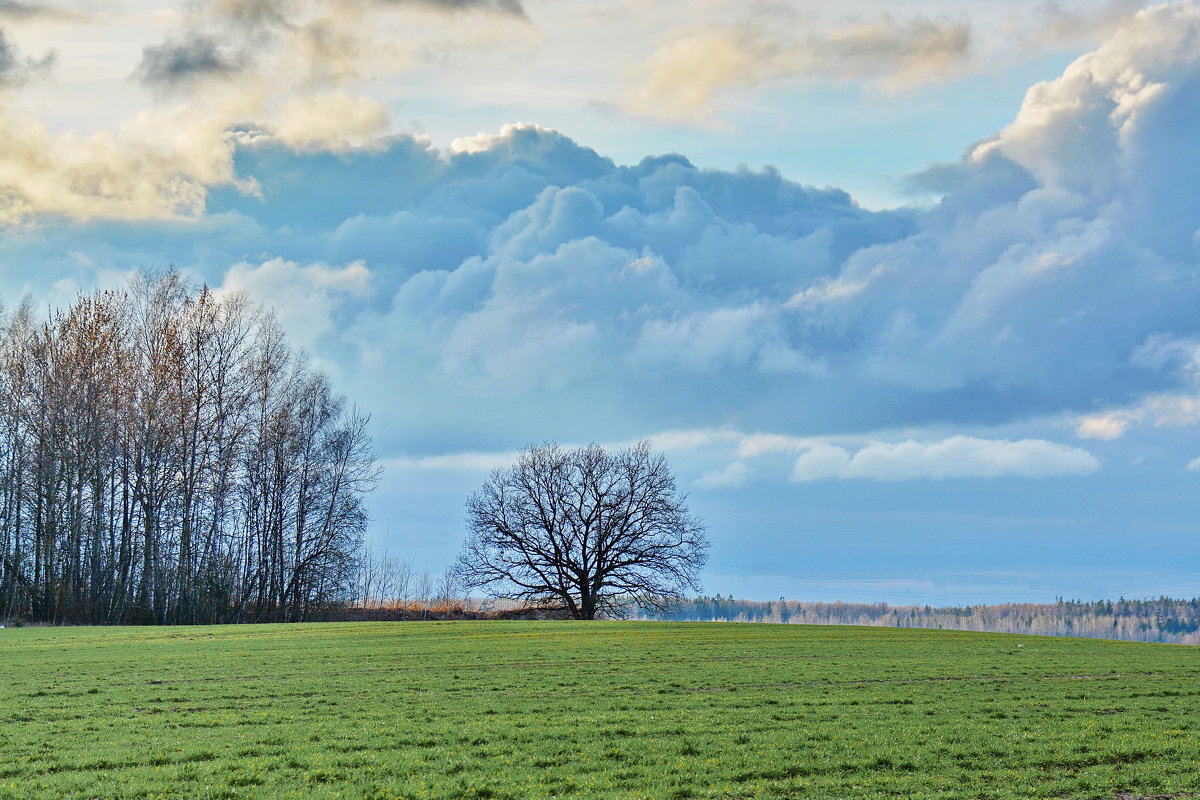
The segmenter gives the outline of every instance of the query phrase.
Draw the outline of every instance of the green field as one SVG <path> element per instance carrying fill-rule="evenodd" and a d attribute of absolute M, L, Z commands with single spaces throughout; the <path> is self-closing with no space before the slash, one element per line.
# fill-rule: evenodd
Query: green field
<path fill-rule="evenodd" d="M 916 630 L 688 623 L 456 622 L 169 628 L 28 628 L 0 631 L 0 798 L 376 798 L 509 797 L 1110 798 L 1161 795 L 1200 798 L 1200 647 Z"/>

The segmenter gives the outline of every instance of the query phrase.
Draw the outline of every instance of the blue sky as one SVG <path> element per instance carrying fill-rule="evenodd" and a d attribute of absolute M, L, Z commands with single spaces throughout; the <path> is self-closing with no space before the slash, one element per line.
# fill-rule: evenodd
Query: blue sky
<path fill-rule="evenodd" d="M 78 3 L 0 2 L 0 294 L 10 305 L 29 292 L 42 307 L 68 302 L 78 291 L 120 285 L 134 269 L 175 265 L 194 280 L 271 305 L 292 337 L 372 419 L 386 475 L 374 499 L 372 541 L 439 572 L 458 551 L 466 495 L 528 442 L 621 445 L 645 438 L 668 454 L 714 542 L 705 590 L 743 597 L 953 603 L 1199 594 L 1200 375 L 1200 4 L 1117 2 L 862 2 L 850 13 L 802 0 L 453 0 L 200 0 L 192 3 L 98 0 Z"/>

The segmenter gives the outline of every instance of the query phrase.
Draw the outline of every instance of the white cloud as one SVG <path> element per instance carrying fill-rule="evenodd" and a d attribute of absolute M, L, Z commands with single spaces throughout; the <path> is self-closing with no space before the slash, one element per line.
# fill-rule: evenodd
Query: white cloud
<path fill-rule="evenodd" d="M 1122 437 L 1134 422 L 1136 418 L 1125 412 L 1110 412 L 1108 413 L 1091 415 L 1080 418 L 1076 426 L 1076 436 L 1087 439 L 1112 440 Z"/>
<path fill-rule="evenodd" d="M 697 488 L 706 489 L 724 489 L 739 488 L 747 484 L 751 477 L 751 471 L 747 465 L 739 461 L 735 461 L 720 470 L 706 472 L 693 483 Z"/>
<path fill-rule="evenodd" d="M 1026 439 L 1015 441 L 982 439 L 964 436 L 955 436 L 941 441 L 921 442 L 910 440 L 895 443 L 873 442 L 855 451 L 832 445 L 815 445 L 795 460 L 791 477 L 793 481 L 802 482 L 831 478 L 891 481 L 969 477 L 988 478 L 1012 476 L 1039 477 L 1088 474 L 1100 468 L 1100 462 L 1085 450 L 1036 439 Z"/>
<path fill-rule="evenodd" d="M 810 25 L 784 24 L 770 28 L 749 19 L 736 26 L 720 25 L 686 33 L 660 46 L 646 61 L 638 74 L 636 86 L 625 99 L 626 107 L 636 113 L 660 118 L 693 119 L 705 117 L 719 91 L 787 78 L 821 77 L 877 81 L 888 89 L 898 89 L 948 77 L 968 61 L 971 49 L 971 33 L 968 25 L 916 17 L 900 22 L 886 15 L 876 19 L 817 30 Z"/>
<path fill-rule="evenodd" d="M 385 133 L 390 126 L 390 114 L 385 104 L 367 97 L 350 97 L 342 93 L 332 93 L 297 98 L 287 103 L 274 119 L 274 128 L 280 141 L 297 150 L 320 150 L 336 151 L 366 142 L 372 137 Z"/>
<path fill-rule="evenodd" d="M 244 292 L 253 300 L 271 309 L 296 342 L 310 352 L 317 350 L 320 340 L 336 327 L 335 315 L 351 301 L 364 295 L 370 284 L 371 274 L 364 264 L 357 262 L 340 267 L 319 263 L 305 265 L 277 258 L 255 265 L 243 262 L 232 267 L 217 290 L 218 294 Z"/>
<path fill-rule="evenodd" d="M 29 121 L 16 119 L 0 106 L 0 185 L 5 189 L 0 209 L 0 224 L 21 222 L 35 215 L 63 215 L 78 219 L 105 218 L 132 219 L 187 217 L 203 211 L 208 187 L 233 183 L 232 151 L 222 125 L 191 109 L 179 107 L 143 112 L 117 129 L 86 135 L 52 133 Z"/>
<path fill-rule="evenodd" d="M 827 276 L 820 277 L 811 285 L 793 295 L 787 302 L 788 307 L 805 309 L 850 300 L 864 292 L 873 281 L 895 270 L 893 266 L 886 264 L 880 264 L 872 269 L 868 275 L 860 278 L 853 278 L 849 276 L 841 276 L 834 278 Z"/>
<path fill-rule="evenodd" d="M 452 453 L 413 458 L 396 457 L 383 460 L 382 464 L 385 468 L 394 469 L 438 470 L 487 473 L 510 466 L 515 463 L 520 454 L 516 451 L 501 451 L 499 452 L 472 452 Z"/>
<path fill-rule="evenodd" d="M 668 452 L 696 450 L 738 441 L 743 435 L 732 429 L 698 429 L 696 430 L 673 430 L 652 434 L 645 437 L 653 449 Z"/>
<path fill-rule="evenodd" d="M 770 320 L 769 312 L 759 305 L 739 308 L 726 308 L 708 312 L 698 312 L 679 319 L 657 319 L 647 322 L 642 329 L 633 358 L 637 361 L 651 365 L 666 362 L 679 363 L 692 370 L 707 370 L 731 364 L 744 364 L 751 361 L 759 352 L 764 333 L 756 330 L 764 320 Z"/>
<path fill-rule="evenodd" d="M 799 437 L 783 434 L 754 433 L 743 437 L 739 442 L 737 451 L 739 458 L 753 458 L 767 454 L 778 453 L 793 453 L 812 448 L 820 444 L 819 440 L 807 437 Z"/>
<path fill-rule="evenodd" d="M 851 453 L 843 447 L 826 444 L 819 444 L 813 446 L 796 458 L 790 477 L 795 483 L 829 477 L 844 477 L 852 459 Z"/>
<path fill-rule="evenodd" d="M 896 18 L 894 4 L 860 4 L 850 18 L 819 5 L 773 4 L 768 15 L 758 5 L 747 5 L 742 13 L 718 3 L 711 10 L 688 6 L 685 25 L 679 25 L 665 5 L 652 24 L 668 32 L 638 68 L 626 75 L 631 85 L 624 94 L 621 105 L 636 114 L 665 119 L 704 122 L 728 99 L 731 103 L 740 91 L 790 80 L 853 80 L 893 92 L 1010 65 L 1017 51 L 1025 57 L 1075 47 L 1121 29 L 1142 4 L 1139 0 L 1111 0 L 1105 3 L 1070 8 L 1053 2 L 1020 9 L 1006 3 L 1006 14 L 998 14 L 999 7 L 980 3 L 970 7 L 926 4 L 930 14 Z"/>
<path fill-rule="evenodd" d="M 485 152 L 499 148 L 507 148 L 513 137 L 530 130 L 535 131 L 540 134 L 550 134 L 554 132 L 534 123 L 524 122 L 516 122 L 502 125 L 500 132 L 496 134 L 485 132 L 479 132 L 473 135 L 459 137 L 452 140 L 450 147 L 450 152 L 471 154 Z"/>
<path fill-rule="evenodd" d="M 674 453 L 682 464 L 690 464 L 697 451 L 705 458 L 730 454 L 736 457 L 721 467 L 702 472 L 692 485 L 701 490 L 739 489 L 759 477 L 787 477 L 795 483 L 834 478 L 891 481 L 956 478 L 1047 477 L 1088 474 L 1100 468 L 1100 462 L 1087 451 L 1039 439 L 1005 440 L 956 436 L 941 440 L 884 442 L 878 440 L 856 443 L 859 437 L 845 437 L 835 442 L 773 434 L 747 434 L 730 429 L 685 431 L 672 431 L 644 436 L 654 450 Z M 405 469 L 474 471 L 485 472 L 512 464 L 520 453 L 508 450 L 492 452 L 471 451 L 422 457 L 389 459 L 387 465 Z M 790 475 L 779 474 L 769 456 L 784 451 L 798 454 L 791 463 Z M 631 441 L 605 445 L 611 448 L 629 447 Z M 568 442 L 562 446 L 573 447 L 579 444 Z"/>
<path fill-rule="evenodd" d="M 1079 437 L 1109 440 L 1121 438 L 1132 427 L 1148 422 L 1156 427 L 1188 427 L 1200 424 L 1200 395 L 1175 393 L 1149 394 L 1137 403 L 1130 406 L 1081 417 L 1077 422 L 1076 433 Z"/>
<path fill-rule="evenodd" d="M 1190 471 L 1195 471 L 1200 470 L 1200 456 L 1191 460 L 1187 465 L 1186 469 Z"/>

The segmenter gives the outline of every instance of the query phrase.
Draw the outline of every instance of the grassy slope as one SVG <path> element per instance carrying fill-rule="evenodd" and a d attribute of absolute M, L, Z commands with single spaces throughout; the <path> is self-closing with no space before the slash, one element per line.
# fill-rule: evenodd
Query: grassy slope
<path fill-rule="evenodd" d="M 726 797 L 1085 798 L 1200 792 L 1200 648 L 919 630 L 673 623 L 482 623 L 386 623 L 146 629 L 25 629 L 0 631 L 0 798 L 73 797 L 539 797 Z"/>

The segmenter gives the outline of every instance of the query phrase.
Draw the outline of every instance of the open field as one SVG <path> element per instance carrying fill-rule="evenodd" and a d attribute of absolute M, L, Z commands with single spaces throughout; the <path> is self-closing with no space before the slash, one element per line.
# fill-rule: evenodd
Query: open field
<path fill-rule="evenodd" d="M 1096 798 L 1159 795 L 1200 798 L 1200 649 L 1193 647 L 920 630 L 682 623 L 457 622 L 170 628 L 27 628 L 0 632 L 0 799 L 103 797 L 289 798 L 591 797 Z"/>

